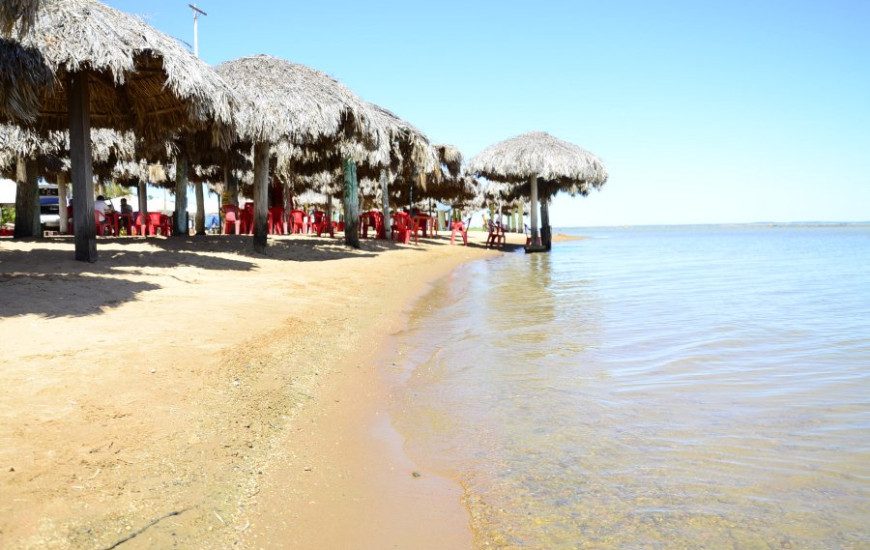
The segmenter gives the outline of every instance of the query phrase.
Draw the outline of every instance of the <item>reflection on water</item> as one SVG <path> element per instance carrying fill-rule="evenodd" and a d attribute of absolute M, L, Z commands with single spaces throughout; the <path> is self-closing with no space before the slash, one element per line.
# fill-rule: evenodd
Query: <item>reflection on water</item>
<path fill-rule="evenodd" d="M 399 397 L 393 417 L 415 459 L 463 482 L 479 547 L 574 548 L 870 548 L 870 298 L 870 238 L 865 228 L 698 230 L 612 231 L 557 247 L 552 254 L 517 255 L 467 265 L 444 280 L 421 303 L 400 343 L 402 358 L 392 372 Z"/>

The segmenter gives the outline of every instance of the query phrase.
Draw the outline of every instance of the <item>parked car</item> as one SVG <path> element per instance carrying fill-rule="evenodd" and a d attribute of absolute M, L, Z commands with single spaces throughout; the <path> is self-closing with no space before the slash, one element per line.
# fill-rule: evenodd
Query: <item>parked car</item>
<path fill-rule="evenodd" d="M 60 226 L 60 219 L 58 189 L 57 184 L 45 183 L 40 183 L 39 188 L 40 212 L 40 222 L 42 231 L 58 231 Z"/>

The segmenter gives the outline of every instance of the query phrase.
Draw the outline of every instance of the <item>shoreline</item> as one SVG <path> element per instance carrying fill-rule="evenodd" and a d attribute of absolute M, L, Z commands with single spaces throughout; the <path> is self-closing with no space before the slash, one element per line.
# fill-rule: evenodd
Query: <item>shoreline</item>
<path fill-rule="evenodd" d="M 417 247 L 364 240 L 362 251 L 350 251 L 330 240 L 305 237 L 275 239 L 266 257 L 252 255 L 248 237 L 100 241 L 100 263 L 73 262 L 71 239 L 0 243 L 0 292 L 4 308 L 0 328 L 7 342 L 2 365 L 9 381 L 0 406 L 0 485 L 10 498 L 0 506 L 0 541 L 8 548 L 56 548 L 105 547 L 157 520 L 134 538 L 139 547 L 235 545 L 241 547 L 286 547 L 284 534 L 317 542 L 343 522 L 318 515 L 293 523 L 292 513 L 319 508 L 292 503 L 308 493 L 327 503 L 327 494 L 361 494 L 345 510 L 376 511 L 390 527 L 370 530 L 417 547 L 426 535 L 419 522 L 428 520 L 440 537 L 457 519 L 457 508 L 467 516 L 454 540 L 469 541 L 467 515 L 449 482 L 416 468 L 401 452 L 401 437 L 384 424 L 384 387 L 374 374 L 375 356 L 407 319 L 407 310 L 437 277 L 464 262 L 500 253 L 478 247 L 449 247 L 443 234 Z M 440 515 L 408 513 L 420 497 L 439 504 Z M 322 443 L 327 436 L 344 449 L 338 454 Z M 384 486 L 393 488 L 394 504 L 383 503 Z M 303 455 L 303 436 L 320 455 Z"/>

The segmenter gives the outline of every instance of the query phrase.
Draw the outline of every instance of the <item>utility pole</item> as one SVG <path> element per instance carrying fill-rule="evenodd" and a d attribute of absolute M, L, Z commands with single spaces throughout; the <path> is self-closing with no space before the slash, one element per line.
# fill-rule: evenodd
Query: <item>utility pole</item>
<path fill-rule="evenodd" d="M 198 56 L 198 17 L 200 13 L 205 16 L 208 14 L 199 8 L 194 4 L 189 4 L 189 7 L 194 11 L 193 15 L 194 25 L 194 53 L 197 58 Z"/>
<path fill-rule="evenodd" d="M 177 223 L 179 234 L 188 235 L 189 231 L 187 212 L 187 192 L 188 186 L 187 175 L 190 153 L 185 147 L 178 153 L 184 156 L 176 159 L 176 174 L 177 182 L 176 205 L 180 199 L 184 207 L 183 214 L 179 208 L 175 209 L 184 220 Z M 195 197 L 197 209 L 194 222 L 195 235 L 205 235 L 205 227 L 204 196 L 203 184 L 200 180 L 194 185 Z M 198 15 L 208 15 L 194 4 L 188 4 L 193 11 L 194 31 L 194 54 L 198 59 Z"/>

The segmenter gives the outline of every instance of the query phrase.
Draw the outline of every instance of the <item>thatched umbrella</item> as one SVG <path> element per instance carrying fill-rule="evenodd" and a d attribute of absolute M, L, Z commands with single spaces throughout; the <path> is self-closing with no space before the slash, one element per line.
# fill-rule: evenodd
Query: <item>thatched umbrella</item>
<path fill-rule="evenodd" d="M 373 113 L 370 106 L 333 78 L 311 68 L 284 60 L 264 55 L 242 58 L 219 65 L 216 70 L 234 87 L 240 103 L 236 121 L 240 138 L 254 144 L 255 181 L 254 186 L 255 220 L 254 245 L 259 250 L 266 246 L 267 222 L 266 185 L 268 173 L 269 146 L 283 140 L 315 149 L 340 151 L 347 188 L 354 190 L 349 194 L 355 197 L 356 181 L 356 163 L 376 155 L 388 161 L 390 133 Z M 347 245 L 359 247 L 358 237 L 354 232 L 352 237 L 346 236 Z M 346 201 L 346 218 L 356 217 L 351 205 Z"/>
<path fill-rule="evenodd" d="M 534 132 L 521 135 L 488 147 L 469 162 L 468 171 L 492 180 L 513 183 L 528 182 L 531 202 L 531 221 L 532 243 L 529 250 L 542 250 L 538 233 L 538 188 L 540 182 L 550 194 L 562 190 L 580 189 L 581 193 L 588 192 L 589 187 L 600 188 L 608 178 L 607 170 L 597 156 L 575 145 L 541 132 Z"/>
<path fill-rule="evenodd" d="M 231 138 L 232 93 L 211 68 L 195 57 L 174 39 L 154 29 L 139 19 L 92 0 L 43 0 L 30 27 L 14 40 L 0 39 L 0 84 L 15 90 L 14 94 L 0 94 L 0 120 L 31 125 L 42 131 L 70 128 L 72 171 L 75 206 L 76 259 L 94 262 L 97 258 L 94 223 L 90 213 L 93 209 L 93 193 L 91 152 L 87 142 L 91 126 L 135 131 L 138 137 L 147 141 L 162 141 L 179 129 L 208 128 L 214 143 L 227 146 Z"/>
<path fill-rule="evenodd" d="M 389 197 L 394 204 L 412 207 L 419 206 L 425 207 L 426 203 L 435 200 L 442 201 L 455 198 L 462 194 L 466 184 L 462 172 L 462 154 L 455 146 L 444 144 L 428 146 L 428 150 L 435 158 L 427 157 L 424 165 L 404 158 L 400 148 L 398 155 L 399 161 L 398 173 L 401 180 L 410 184 L 406 186 L 397 186 L 389 190 Z M 423 192 L 417 194 L 417 187 Z"/>
<path fill-rule="evenodd" d="M 377 115 L 390 130 L 392 136 L 391 159 L 389 170 L 384 169 L 380 171 L 381 194 L 383 199 L 382 206 L 382 213 L 386 224 L 390 220 L 389 209 L 389 181 L 396 178 L 408 183 L 409 196 L 408 201 L 409 205 L 413 203 L 413 187 L 416 181 L 425 189 L 427 182 L 427 174 L 440 175 L 438 152 L 431 144 L 425 134 L 413 125 L 386 109 L 377 105 L 371 104 Z"/>

